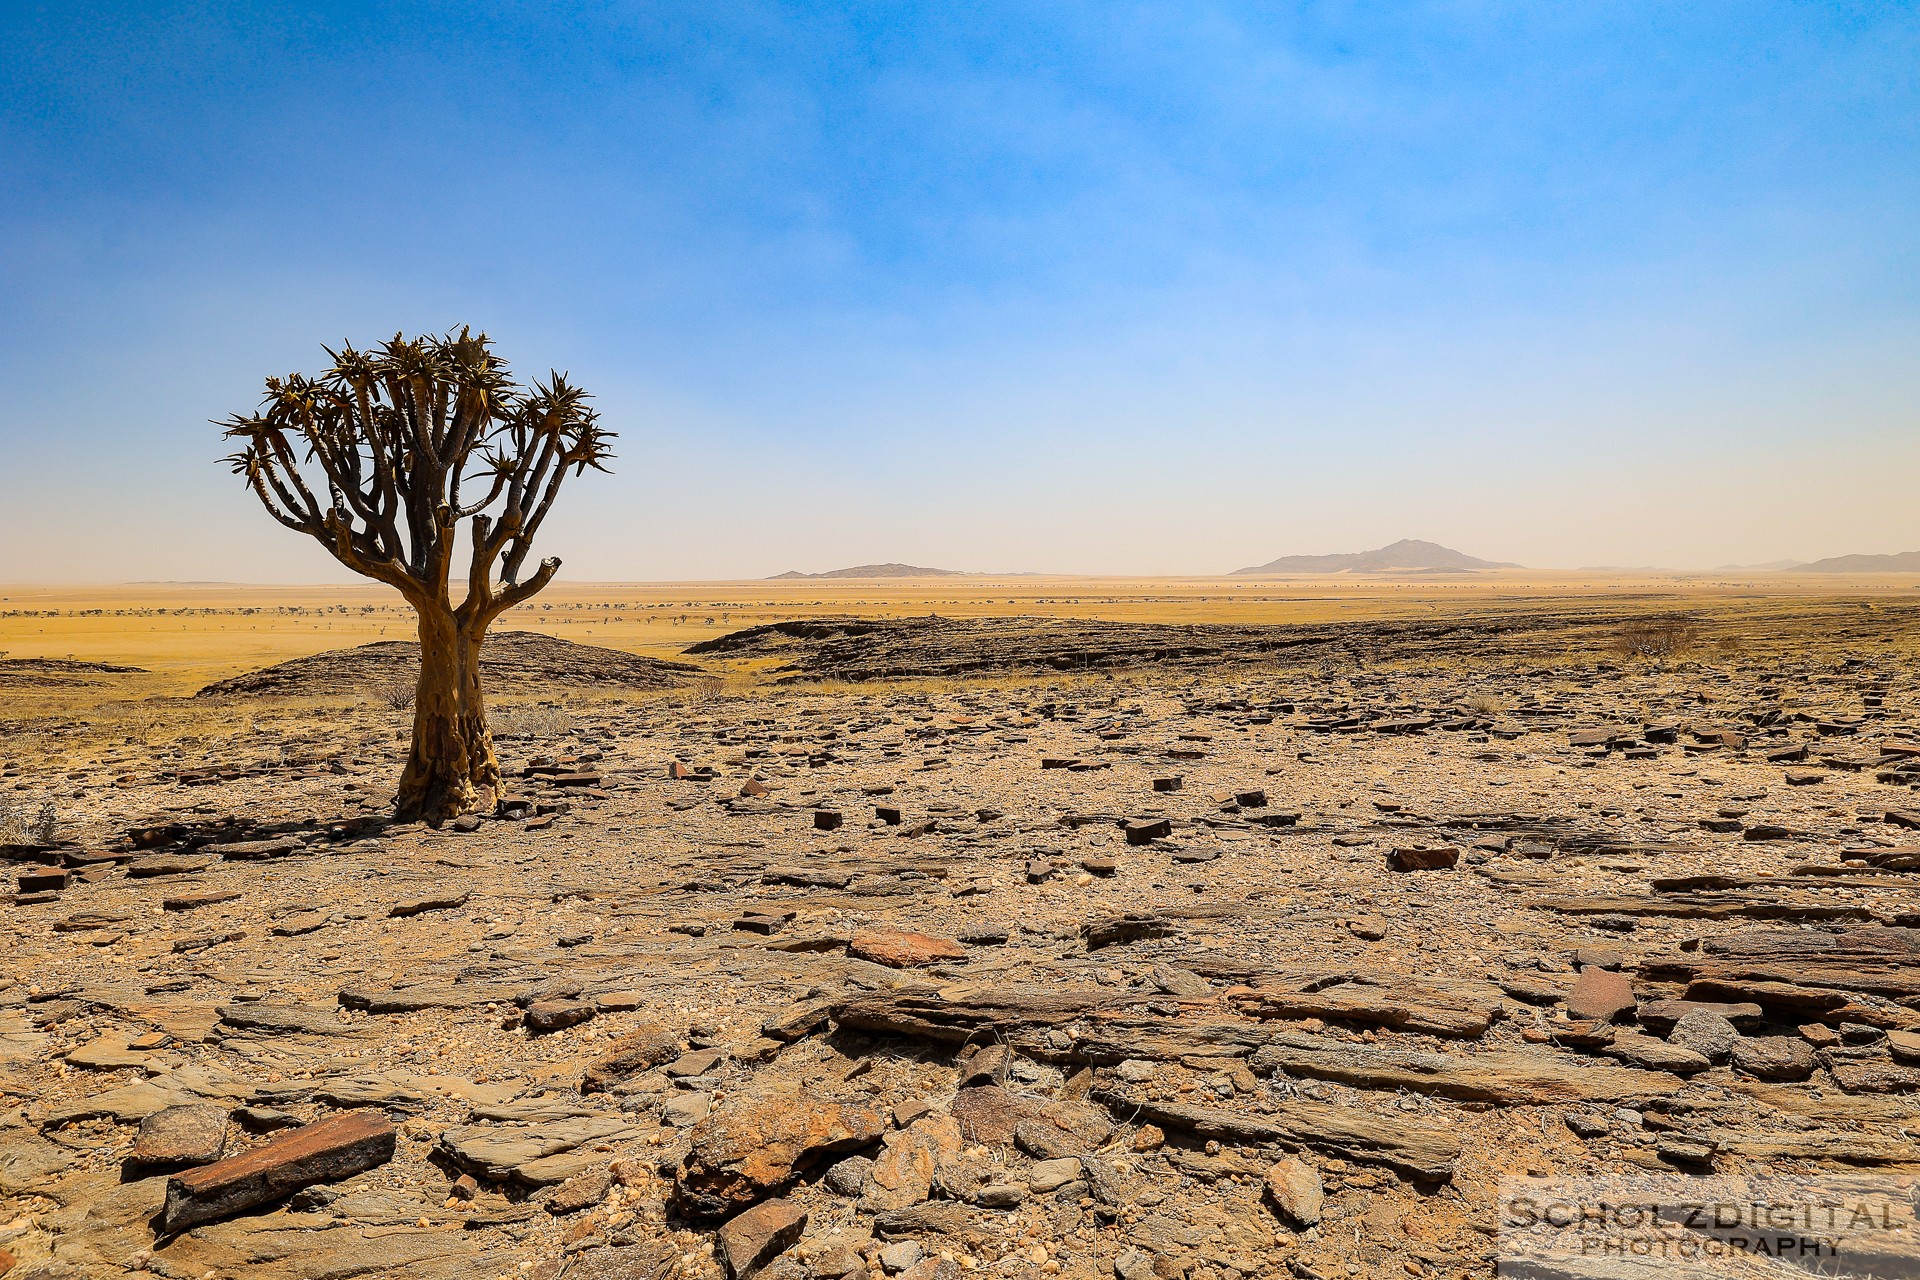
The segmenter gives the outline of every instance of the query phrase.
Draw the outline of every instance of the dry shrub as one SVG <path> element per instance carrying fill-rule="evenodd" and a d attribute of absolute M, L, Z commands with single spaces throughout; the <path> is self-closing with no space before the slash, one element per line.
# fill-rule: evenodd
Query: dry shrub
<path fill-rule="evenodd" d="M 1661 659 L 1685 653 L 1702 642 L 1702 630 L 1697 621 L 1684 615 L 1664 615 L 1632 620 L 1621 625 L 1613 640 L 1613 650 L 1624 657 Z"/>
<path fill-rule="evenodd" d="M 496 737 L 511 737 L 541 740 L 563 736 L 573 729 L 573 718 L 568 712 L 556 706 L 541 704 L 525 704 L 497 709 L 492 716 L 492 729 Z"/>
<path fill-rule="evenodd" d="M 1501 714 L 1505 708 L 1501 700 L 1493 695 L 1481 693 L 1469 696 L 1465 701 L 1465 708 L 1480 715 L 1491 716 Z"/>
<path fill-rule="evenodd" d="M 404 677 L 396 677 L 378 685 L 374 691 L 377 702 L 386 708 L 397 711 L 406 711 L 413 706 L 417 692 L 417 681 Z"/>
<path fill-rule="evenodd" d="M 0 843 L 48 845 L 56 842 L 60 825 L 57 807 L 52 801 L 46 801 L 36 807 L 22 804 L 10 798 L 0 796 Z"/>

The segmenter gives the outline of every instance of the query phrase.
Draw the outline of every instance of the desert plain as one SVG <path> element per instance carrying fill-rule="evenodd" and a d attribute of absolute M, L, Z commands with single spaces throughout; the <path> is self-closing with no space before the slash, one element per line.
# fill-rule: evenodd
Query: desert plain
<path fill-rule="evenodd" d="M 1502 1185 L 1597 1175 L 1828 1177 L 1920 1173 L 1920 698 L 1920 578 L 1496 573 L 1395 578 L 1093 580 L 1029 577 L 601 586 L 563 583 L 502 619 L 489 643 L 491 708 L 511 791 L 495 811 L 433 828 L 390 821 L 406 741 L 408 612 L 378 588 L 191 585 L 0 588 L 0 816 L 11 892 L 0 978 L 0 1268 L 10 1276 L 591 1278 L 1052 1276 L 1203 1279 L 1487 1276 L 1506 1254 Z M 1525 1274 L 1612 1277 L 1647 1273 L 1608 1257 L 1537 1260 Z M 1745 1255 L 1730 1274 L 1799 1275 L 1793 1262 Z M 1894 1275 L 1920 1255 L 1905 1236 L 1881 1262 Z"/>

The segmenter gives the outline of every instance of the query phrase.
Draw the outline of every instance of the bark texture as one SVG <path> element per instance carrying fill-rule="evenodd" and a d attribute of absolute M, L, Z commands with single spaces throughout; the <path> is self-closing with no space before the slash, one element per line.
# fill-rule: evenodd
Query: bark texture
<path fill-rule="evenodd" d="M 484 626 L 461 627 L 455 618 L 422 615 L 421 622 L 421 666 L 415 700 L 412 744 L 398 790 L 395 816 L 403 821 L 426 821 L 436 824 L 459 814 L 493 808 L 501 795 L 502 779 L 487 719 L 479 665 Z"/>

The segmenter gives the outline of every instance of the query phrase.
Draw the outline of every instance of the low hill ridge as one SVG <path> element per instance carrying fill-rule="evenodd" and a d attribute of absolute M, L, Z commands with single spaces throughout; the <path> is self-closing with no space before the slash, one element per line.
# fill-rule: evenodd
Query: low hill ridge
<path fill-rule="evenodd" d="M 1476 571 L 1522 567 L 1512 563 L 1483 560 L 1429 541 L 1405 539 L 1371 551 L 1311 556 L 1285 556 L 1264 564 L 1232 571 L 1234 575 L 1267 575 L 1412 571 Z"/>
<path fill-rule="evenodd" d="M 793 570 L 772 576 L 769 580 L 786 580 L 854 578 L 928 577 L 964 576 L 964 571 L 925 567 L 890 562 L 881 564 L 869 564 L 816 573 L 805 573 Z"/>
<path fill-rule="evenodd" d="M 1835 573 L 1920 572 L 1920 550 L 1902 553 L 1884 554 L 1850 554 L 1826 558 L 1796 566 L 1795 572 Z"/>
<path fill-rule="evenodd" d="M 543 691 L 559 688 L 628 690 L 671 688 L 703 673 L 699 667 L 576 642 L 541 633 L 507 630 L 489 635 L 481 649 L 480 668 L 489 693 Z M 382 641 L 303 657 L 213 683 L 197 691 L 199 697 L 330 697 L 379 694 L 399 681 L 403 686 L 419 677 L 419 648 L 416 641 Z"/>

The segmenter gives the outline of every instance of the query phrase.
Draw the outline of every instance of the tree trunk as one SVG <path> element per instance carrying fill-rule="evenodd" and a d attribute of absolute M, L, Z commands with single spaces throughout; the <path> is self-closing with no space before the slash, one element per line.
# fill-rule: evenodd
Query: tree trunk
<path fill-rule="evenodd" d="M 402 821 L 425 821 L 435 825 L 460 814 L 491 809 L 501 792 L 501 776 L 486 718 L 478 665 L 484 626 L 461 627 L 451 611 L 420 610 L 421 667 L 415 703 L 412 745 L 398 791 L 395 816 Z"/>

